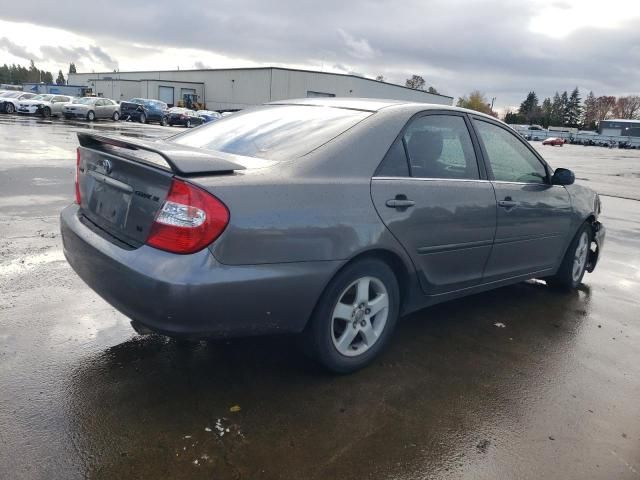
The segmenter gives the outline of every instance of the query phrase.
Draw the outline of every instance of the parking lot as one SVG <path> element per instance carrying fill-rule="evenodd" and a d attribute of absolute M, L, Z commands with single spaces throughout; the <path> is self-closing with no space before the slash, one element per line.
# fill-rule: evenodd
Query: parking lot
<path fill-rule="evenodd" d="M 494 478 L 637 479 L 640 473 L 640 151 L 577 146 L 547 147 L 534 143 L 554 167 L 573 168 L 579 181 L 601 193 L 607 236 L 602 262 L 576 294 L 551 292 L 543 282 L 531 281 L 429 308 L 403 319 L 387 352 L 370 367 L 350 376 L 330 376 L 297 352 L 293 338 L 275 337 L 203 342 L 178 342 L 159 336 L 139 336 L 129 327 L 129 320 L 103 301 L 74 274 L 61 253 L 58 212 L 73 199 L 76 133 L 87 129 L 150 138 L 172 135 L 181 130 L 123 122 L 75 122 L 0 115 L 0 461 L 0 478 L 22 479 L 129 478 L 350 479 L 381 478 L 406 479 Z"/>

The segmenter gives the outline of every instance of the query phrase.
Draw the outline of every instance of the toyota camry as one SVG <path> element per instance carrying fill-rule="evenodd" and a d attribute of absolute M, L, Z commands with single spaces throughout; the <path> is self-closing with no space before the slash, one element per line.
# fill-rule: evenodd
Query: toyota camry
<path fill-rule="evenodd" d="M 306 347 L 322 365 L 336 372 L 350 372 L 369 364 L 387 345 L 400 316 L 430 305 L 533 278 L 545 279 L 550 288 L 575 289 L 596 268 L 606 232 L 599 220 L 600 202 L 597 193 L 574 183 L 574 174 L 565 168 L 552 169 L 528 143 L 504 123 L 483 114 L 454 107 L 383 100 L 334 98 L 288 101 L 251 108 L 165 140 L 152 141 L 79 132 L 74 202 L 60 214 L 65 256 L 82 279 L 108 302 L 130 318 L 135 329 L 196 338 L 283 333 L 300 333 Z"/>

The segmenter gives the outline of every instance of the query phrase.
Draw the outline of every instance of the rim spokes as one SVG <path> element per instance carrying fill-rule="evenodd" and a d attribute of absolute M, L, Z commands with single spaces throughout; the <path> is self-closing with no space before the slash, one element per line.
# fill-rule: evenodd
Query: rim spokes
<path fill-rule="evenodd" d="M 369 312 L 369 316 L 372 317 L 374 316 L 384 309 L 388 307 L 388 296 L 385 294 L 380 294 L 368 303 Z"/>
<path fill-rule="evenodd" d="M 369 298 L 370 278 L 363 278 L 358 281 L 357 285 L 356 304 L 368 303 Z"/>
<path fill-rule="evenodd" d="M 350 349 L 354 339 L 358 333 L 358 330 L 354 328 L 353 329 L 349 323 L 346 327 L 336 342 L 336 346 L 340 352 L 345 352 Z"/>
<path fill-rule="evenodd" d="M 371 322 L 367 321 L 366 326 L 361 329 L 360 332 L 364 342 L 369 347 L 374 344 L 378 337 L 378 333 L 375 331 Z"/>
<path fill-rule="evenodd" d="M 354 309 L 352 305 L 349 305 L 339 302 L 334 309 L 333 318 L 345 319 L 344 320 L 348 321 L 352 318 L 353 310 Z"/>

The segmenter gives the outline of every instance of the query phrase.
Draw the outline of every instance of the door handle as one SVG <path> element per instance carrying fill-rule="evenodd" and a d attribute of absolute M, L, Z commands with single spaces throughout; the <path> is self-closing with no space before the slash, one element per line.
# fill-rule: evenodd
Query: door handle
<path fill-rule="evenodd" d="M 386 205 L 391 208 L 401 209 L 406 208 L 413 207 L 415 204 L 415 202 L 407 199 L 405 195 L 397 195 L 396 198 L 387 200 Z"/>
<path fill-rule="evenodd" d="M 517 204 L 517 202 L 513 201 L 511 197 L 507 196 L 504 200 L 498 201 L 498 205 L 503 208 L 508 209 L 514 208 Z"/>

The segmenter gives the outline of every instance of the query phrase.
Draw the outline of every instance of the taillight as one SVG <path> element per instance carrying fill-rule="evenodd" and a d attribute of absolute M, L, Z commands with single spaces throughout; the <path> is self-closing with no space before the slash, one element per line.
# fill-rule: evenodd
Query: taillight
<path fill-rule="evenodd" d="M 81 204 L 81 200 L 79 184 L 79 180 L 80 158 L 80 150 L 78 146 L 77 151 L 76 167 L 75 176 L 75 203 L 79 205 Z"/>
<path fill-rule="evenodd" d="M 229 213 L 225 205 L 215 197 L 207 192 L 193 185 L 173 178 L 168 195 L 153 224 L 146 242 L 150 246 L 170 252 L 184 254 L 197 252 L 213 242 L 226 228 L 229 218 Z"/>

